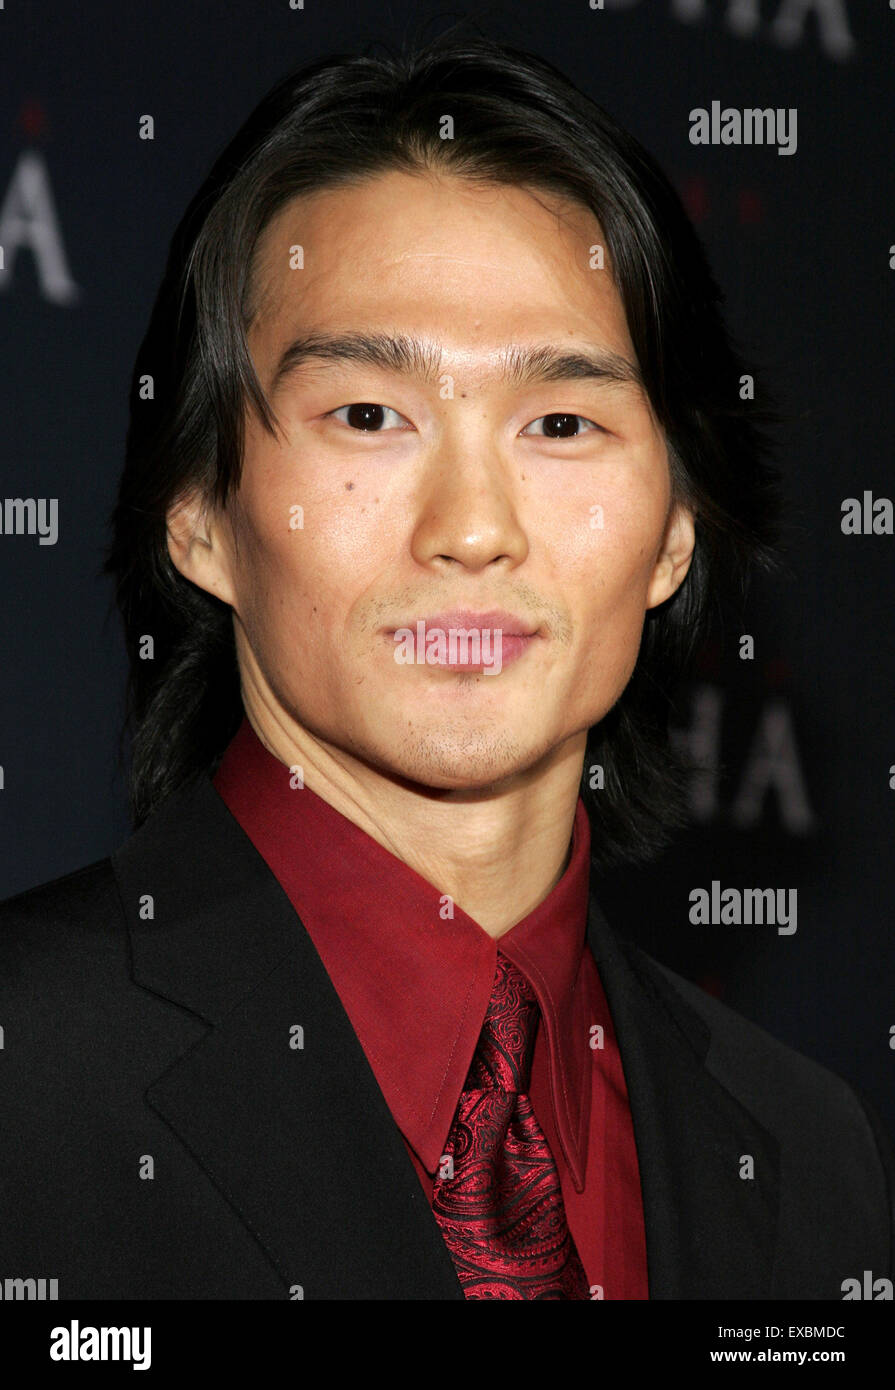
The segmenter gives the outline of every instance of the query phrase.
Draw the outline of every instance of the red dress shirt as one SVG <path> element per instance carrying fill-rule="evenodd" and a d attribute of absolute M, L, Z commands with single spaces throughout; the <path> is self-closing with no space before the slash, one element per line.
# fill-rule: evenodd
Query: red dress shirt
<path fill-rule="evenodd" d="M 595 1298 L 646 1299 L 648 1295 L 644 1223 L 634 1135 L 620 1055 L 597 967 L 586 941 L 591 833 L 584 802 L 578 798 L 568 867 L 545 900 L 497 940 L 432 885 L 308 787 L 292 788 L 290 770 L 264 747 L 246 718 L 225 752 L 213 786 L 284 889 L 309 934 L 358 1037 L 429 1198 L 491 994 L 498 948 L 522 970 L 537 994 L 542 1014 L 532 1064 L 529 1098 L 557 1164 L 568 1223 Z"/>

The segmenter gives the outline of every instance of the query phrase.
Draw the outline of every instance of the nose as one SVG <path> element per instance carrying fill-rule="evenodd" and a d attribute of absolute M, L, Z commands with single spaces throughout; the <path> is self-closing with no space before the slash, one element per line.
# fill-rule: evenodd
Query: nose
<path fill-rule="evenodd" d="M 484 427 L 452 437 L 447 429 L 417 495 L 417 511 L 412 539 L 412 552 L 417 564 L 446 568 L 457 563 L 474 572 L 496 563 L 509 570 L 524 562 L 530 546 L 518 513 L 518 494 L 511 463 L 502 454 L 493 434 Z"/>

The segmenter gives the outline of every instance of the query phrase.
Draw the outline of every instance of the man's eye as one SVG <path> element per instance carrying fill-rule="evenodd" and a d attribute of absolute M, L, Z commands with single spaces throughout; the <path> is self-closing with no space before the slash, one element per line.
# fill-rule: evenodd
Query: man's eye
<path fill-rule="evenodd" d="M 556 412 L 539 417 L 521 431 L 523 435 L 531 433 L 550 438 L 561 438 L 576 437 L 591 430 L 583 430 L 578 427 L 582 424 L 591 426 L 593 430 L 600 431 L 602 427 L 585 417 L 579 415 Z M 539 425 L 543 426 L 542 431 L 532 428 Z"/>
<path fill-rule="evenodd" d="M 387 424 L 387 417 L 392 416 L 396 422 L 410 423 L 394 409 L 375 403 L 354 403 L 339 408 L 329 413 L 333 416 L 342 420 L 351 428 L 359 431 L 380 432 L 383 428 L 392 427 Z"/>

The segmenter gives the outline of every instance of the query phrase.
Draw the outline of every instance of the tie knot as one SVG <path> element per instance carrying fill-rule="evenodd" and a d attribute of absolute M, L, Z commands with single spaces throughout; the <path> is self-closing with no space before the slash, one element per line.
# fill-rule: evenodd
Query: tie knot
<path fill-rule="evenodd" d="M 540 1012 L 536 996 L 524 974 L 510 961 L 498 951 L 495 981 L 480 1036 L 463 1090 L 496 1090 L 519 1093 L 528 1093 L 531 1065 Z"/>

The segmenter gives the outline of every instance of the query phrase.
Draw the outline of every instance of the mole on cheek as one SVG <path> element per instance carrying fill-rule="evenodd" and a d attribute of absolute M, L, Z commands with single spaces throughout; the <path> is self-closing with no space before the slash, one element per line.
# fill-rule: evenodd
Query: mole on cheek
<path fill-rule="evenodd" d="M 353 490 L 355 484 L 351 481 L 345 483 L 345 490 Z"/>

